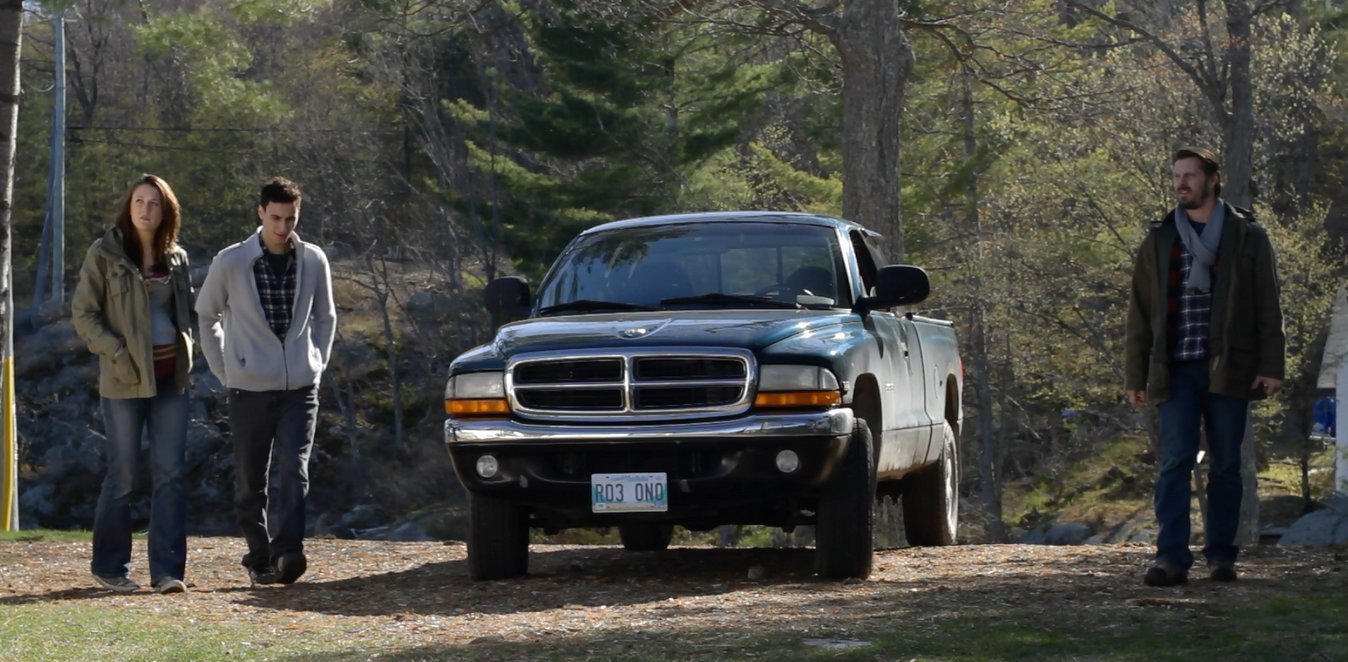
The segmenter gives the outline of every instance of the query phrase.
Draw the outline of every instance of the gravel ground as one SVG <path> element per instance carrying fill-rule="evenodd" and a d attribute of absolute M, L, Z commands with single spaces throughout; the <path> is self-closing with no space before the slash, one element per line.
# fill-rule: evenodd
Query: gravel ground
<path fill-rule="evenodd" d="M 629 553 L 620 548 L 534 545 L 529 577 L 499 582 L 470 581 L 461 543 L 406 543 L 320 539 L 306 541 L 310 572 L 292 586 L 251 587 L 238 561 L 245 549 L 239 538 L 190 538 L 188 593 L 161 597 L 148 591 L 117 595 L 96 587 L 88 572 L 89 544 L 41 541 L 0 543 L 0 606 L 39 602 L 80 601 L 148 613 L 180 613 L 201 620 L 258 625 L 259 632 L 283 635 L 288 630 L 314 631 L 348 640 L 353 649 L 555 641 L 559 638 L 701 636 L 755 629 L 810 636 L 882 629 L 898 624 L 909 629 L 933 628 L 943 620 L 969 613 L 1006 613 L 1061 624 L 1066 619 L 1083 619 L 1083 626 L 1099 627 L 1147 609 L 1166 608 L 1200 619 L 1243 602 L 1253 604 L 1280 596 L 1327 592 L 1348 596 L 1348 549 L 1257 547 L 1243 556 L 1241 582 L 1215 585 L 1198 572 L 1188 586 L 1175 589 L 1147 588 L 1139 582 L 1152 550 L 1141 544 L 1061 547 L 1017 545 L 975 545 L 878 551 L 874 574 L 866 581 L 827 582 L 811 577 L 811 549 L 723 549 L 683 547 L 657 553 Z M 132 578 L 146 586 L 144 540 L 135 545 Z"/>

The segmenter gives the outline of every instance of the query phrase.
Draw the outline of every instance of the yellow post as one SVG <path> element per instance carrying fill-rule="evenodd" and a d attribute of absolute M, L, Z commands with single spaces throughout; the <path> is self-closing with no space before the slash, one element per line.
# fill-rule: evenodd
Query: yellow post
<path fill-rule="evenodd" d="M 17 457 L 14 374 L 13 357 L 7 354 L 3 359 L 3 391 L 0 395 L 0 417 L 4 418 L 0 429 L 3 435 L 0 445 L 3 451 L 3 458 L 0 462 L 3 474 L 0 478 L 0 485 L 3 489 L 3 494 L 0 498 L 0 531 L 17 531 L 19 527 L 17 488 Z"/>

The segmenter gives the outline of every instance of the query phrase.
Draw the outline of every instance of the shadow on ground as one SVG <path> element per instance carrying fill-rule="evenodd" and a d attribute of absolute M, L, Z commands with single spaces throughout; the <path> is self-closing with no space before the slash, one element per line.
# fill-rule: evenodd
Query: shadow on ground
<path fill-rule="evenodd" d="M 699 595 L 713 595 L 740 589 L 745 583 L 786 586 L 818 582 L 812 577 L 813 550 L 804 549 L 673 549 L 660 552 L 631 553 L 619 548 L 550 549 L 535 547 L 530 556 L 530 575 L 502 581 L 476 582 L 469 579 L 466 560 L 430 563 L 403 571 L 324 582 L 301 582 L 291 586 L 239 590 L 252 592 L 239 602 L 250 606 L 282 610 L 311 611 L 350 616 L 391 615 L 410 612 L 421 615 L 460 615 L 466 613 L 515 613 L 552 610 L 564 607 L 619 606 Z M 760 565 L 764 579 L 747 580 L 748 568 Z"/>

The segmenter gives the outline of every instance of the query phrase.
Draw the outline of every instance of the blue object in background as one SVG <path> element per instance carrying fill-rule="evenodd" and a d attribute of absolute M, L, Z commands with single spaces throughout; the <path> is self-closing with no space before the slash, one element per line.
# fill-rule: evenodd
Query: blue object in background
<path fill-rule="evenodd" d="M 1313 410 L 1313 423 L 1311 433 L 1313 437 L 1336 437 L 1336 399 L 1331 396 L 1326 396 L 1319 399 L 1315 404 Z"/>

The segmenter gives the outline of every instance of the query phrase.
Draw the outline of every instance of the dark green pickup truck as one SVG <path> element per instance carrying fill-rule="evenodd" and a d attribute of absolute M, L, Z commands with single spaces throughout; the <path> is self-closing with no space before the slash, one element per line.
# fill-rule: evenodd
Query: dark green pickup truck
<path fill-rule="evenodd" d="M 617 527 L 624 546 L 635 551 L 667 548 L 674 525 L 702 531 L 724 524 L 816 527 L 816 571 L 825 578 L 867 577 L 872 566 L 873 504 L 878 495 L 901 497 L 907 539 L 914 545 L 951 545 L 957 529 L 962 370 L 953 326 L 904 311 L 929 295 L 927 273 L 909 265 L 883 266 L 872 232 L 852 222 L 820 215 L 764 212 L 725 212 L 652 217 L 609 223 L 585 231 L 571 242 L 544 278 L 535 298 L 521 278 L 497 279 L 485 291 L 493 315 L 524 318 L 501 327 L 492 341 L 460 355 L 452 364 L 445 394 L 445 437 L 454 468 L 470 499 L 469 568 L 474 579 L 499 579 L 527 573 L 529 527 L 553 531 L 574 527 Z"/>

